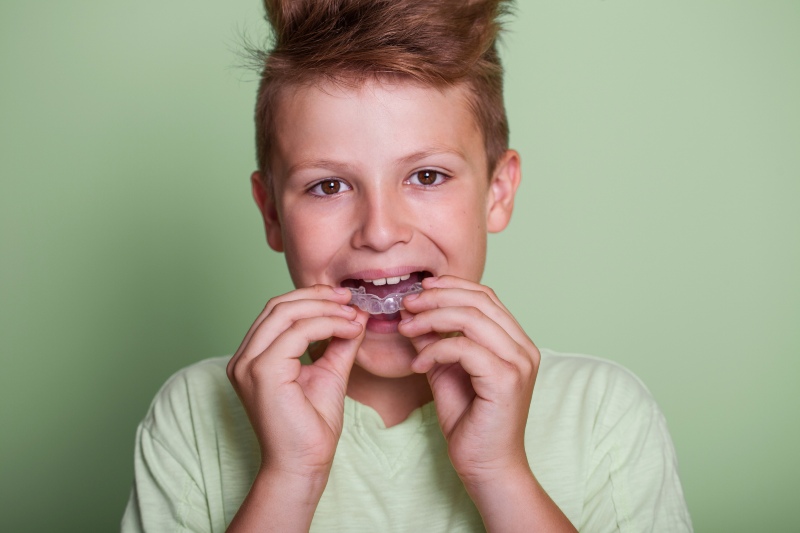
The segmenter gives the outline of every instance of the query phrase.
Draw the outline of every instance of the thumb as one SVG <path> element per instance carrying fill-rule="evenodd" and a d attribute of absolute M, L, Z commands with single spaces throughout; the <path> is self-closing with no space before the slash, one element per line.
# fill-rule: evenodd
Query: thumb
<path fill-rule="evenodd" d="M 421 352 L 424 348 L 432 343 L 437 341 L 442 338 L 437 332 L 431 332 L 415 337 L 408 337 L 417 353 Z M 406 310 L 401 310 L 401 319 L 405 320 L 415 315 Z"/>
<path fill-rule="evenodd" d="M 324 361 L 326 362 L 326 366 L 338 376 L 346 387 L 358 350 L 366 334 L 366 323 L 369 318 L 369 314 L 357 309 L 358 313 L 354 321 L 361 324 L 362 329 L 358 336 L 352 339 L 348 339 L 336 337 L 331 339 L 321 359 L 318 363 Z"/>

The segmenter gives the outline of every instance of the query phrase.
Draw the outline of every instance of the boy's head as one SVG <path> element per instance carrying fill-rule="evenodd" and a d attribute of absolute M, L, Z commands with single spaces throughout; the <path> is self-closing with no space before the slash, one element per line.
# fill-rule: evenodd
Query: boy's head
<path fill-rule="evenodd" d="M 509 8 L 508 0 L 263 0 L 273 31 L 273 49 L 259 55 L 263 66 L 255 113 L 258 168 L 267 186 L 271 187 L 270 163 L 276 134 L 275 119 L 281 95 L 300 86 L 325 82 L 354 87 L 370 81 L 406 81 L 437 89 L 458 86 L 464 87 L 468 103 L 482 136 L 487 159 L 487 173 L 491 173 L 500 157 L 508 147 L 508 125 L 503 102 L 503 71 L 496 48 L 501 18 Z"/>
<path fill-rule="evenodd" d="M 508 222 L 519 177 L 519 155 L 507 148 L 507 126 L 502 101 L 502 75 L 494 45 L 499 1 L 340 0 L 286 1 L 285 5 L 266 2 L 276 31 L 276 50 L 267 58 L 256 111 L 260 170 L 252 176 L 254 195 L 264 218 L 268 242 L 273 249 L 285 252 L 290 273 L 297 288 L 317 284 L 352 287 L 360 286 L 380 297 L 403 290 L 426 276 L 452 275 L 478 283 L 485 263 L 487 231 L 501 231 Z M 356 363 L 372 374 L 386 377 L 408 375 L 409 343 L 396 332 L 400 314 L 372 315 Z"/>

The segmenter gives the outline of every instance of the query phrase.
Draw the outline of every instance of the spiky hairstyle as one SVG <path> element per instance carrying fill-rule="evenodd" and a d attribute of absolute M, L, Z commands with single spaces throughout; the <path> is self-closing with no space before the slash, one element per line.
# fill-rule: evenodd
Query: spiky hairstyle
<path fill-rule="evenodd" d="M 509 11 L 512 0 L 264 0 L 267 18 L 272 27 L 272 49 L 256 54 L 262 69 L 255 112 L 257 156 L 259 169 L 269 183 L 269 159 L 273 144 L 275 105 L 280 91 L 287 86 L 320 82 L 330 82 L 352 85 L 375 79 L 404 80 L 435 88 L 463 85 L 468 88 L 469 102 L 484 139 L 489 173 L 508 146 L 508 125 L 503 102 L 503 70 L 496 48 L 502 17 Z"/>

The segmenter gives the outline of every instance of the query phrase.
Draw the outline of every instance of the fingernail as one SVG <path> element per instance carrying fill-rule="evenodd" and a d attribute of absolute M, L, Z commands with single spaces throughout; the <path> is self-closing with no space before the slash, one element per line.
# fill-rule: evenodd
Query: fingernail
<path fill-rule="evenodd" d="M 357 326 L 359 326 L 360 329 L 362 326 L 362 324 L 356 321 L 351 321 L 351 323 Z"/>
<path fill-rule="evenodd" d="M 342 287 L 334 287 L 333 289 L 336 293 L 341 294 L 345 294 L 350 292 L 348 288 Z"/>
<path fill-rule="evenodd" d="M 419 297 L 419 293 L 413 293 L 404 297 L 403 300 L 404 302 L 411 301 L 412 301 L 418 298 Z"/>
<path fill-rule="evenodd" d="M 414 317 L 413 316 L 404 319 L 400 321 L 398 325 L 400 325 L 408 323 L 413 320 Z"/>
<path fill-rule="evenodd" d="M 355 310 L 353 307 L 346 305 L 341 305 L 341 306 L 344 310 L 348 312 L 348 314 L 352 314 Z"/>

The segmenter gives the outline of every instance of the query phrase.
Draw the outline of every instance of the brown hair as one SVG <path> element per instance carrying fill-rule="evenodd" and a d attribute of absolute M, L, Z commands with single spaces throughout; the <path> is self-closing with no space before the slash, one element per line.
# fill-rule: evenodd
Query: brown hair
<path fill-rule="evenodd" d="M 272 49 L 267 52 L 255 52 L 262 69 L 255 111 L 257 160 L 260 171 L 270 185 L 269 160 L 274 132 L 274 111 L 279 91 L 289 85 L 312 83 L 322 80 L 343 84 L 358 84 L 370 79 L 399 78 L 438 88 L 464 84 L 469 90 L 469 102 L 483 136 L 489 174 L 508 146 L 508 125 L 503 102 L 503 70 L 496 48 L 496 43 L 501 27 L 500 20 L 510 9 L 511 0 L 263 0 L 268 20 L 272 27 Z"/>

